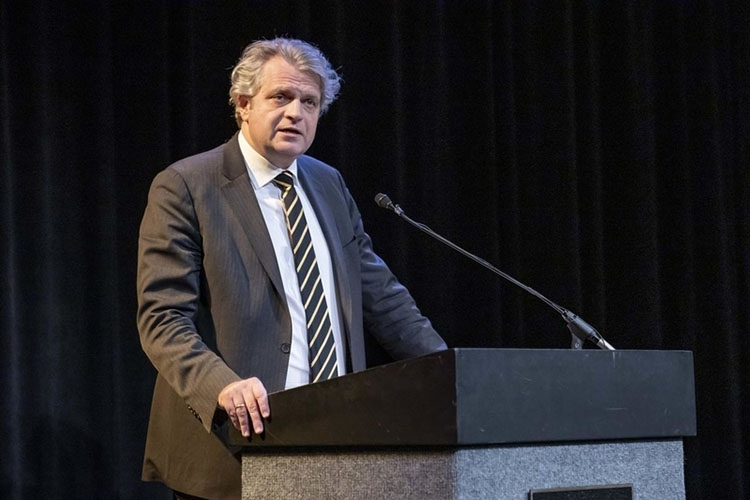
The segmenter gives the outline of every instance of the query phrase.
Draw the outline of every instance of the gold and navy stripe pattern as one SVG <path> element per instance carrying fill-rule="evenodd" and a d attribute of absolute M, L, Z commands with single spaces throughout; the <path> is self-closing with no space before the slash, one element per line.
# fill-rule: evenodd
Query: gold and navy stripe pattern
<path fill-rule="evenodd" d="M 312 242 L 302 205 L 294 187 L 292 174 L 284 172 L 274 178 L 273 183 L 281 190 L 287 227 L 292 247 L 300 290 L 306 316 L 310 367 L 310 381 L 328 380 L 338 375 L 338 364 L 333 333 L 327 304 Z"/>

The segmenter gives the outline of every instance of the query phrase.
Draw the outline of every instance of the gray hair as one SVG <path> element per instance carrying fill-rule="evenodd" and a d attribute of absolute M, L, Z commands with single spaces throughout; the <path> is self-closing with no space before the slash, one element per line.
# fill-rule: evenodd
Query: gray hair
<path fill-rule="evenodd" d="M 337 97 L 340 89 L 340 76 L 319 49 L 308 43 L 297 39 L 281 38 L 277 38 L 270 40 L 259 40 L 252 43 L 245 48 L 231 75 L 231 86 L 229 92 L 229 103 L 235 108 L 235 118 L 239 126 L 242 122 L 238 107 L 240 96 L 246 96 L 253 97 L 260 87 L 263 68 L 266 62 L 277 55 L 282 57 L 299 71 L 315 75 L 320 83 L 321 96 L 320 109 L 320 115 L 324 114 Z"/>

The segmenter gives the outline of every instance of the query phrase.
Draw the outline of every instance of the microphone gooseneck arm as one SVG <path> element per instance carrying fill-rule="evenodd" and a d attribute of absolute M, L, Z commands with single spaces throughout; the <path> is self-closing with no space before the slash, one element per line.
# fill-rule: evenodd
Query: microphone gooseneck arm
<path fill-rule="evenodd" d="M 423 224 L 411 219 L 398 204 L 394 204 L 386 194 L 380 193 L 375 196 L 375 203 L 382 208 L 393 212 L 413 226 L 468 258 L 479 264 L 541 300 L 563 317 L 572 335 L 572 349 L 581 349 L 586 339 L 590 340 L 600 348 L 606 350 L 616 350 L 613 346 L 608 343 L 594 327 L 578 316 L 552 301 L 531 287 L 521 282 L 484 260 L 460 247 Z"/>

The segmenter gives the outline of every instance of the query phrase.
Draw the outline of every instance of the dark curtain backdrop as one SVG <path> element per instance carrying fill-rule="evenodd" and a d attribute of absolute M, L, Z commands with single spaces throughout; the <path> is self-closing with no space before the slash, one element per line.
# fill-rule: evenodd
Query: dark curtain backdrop
<path fill-rule="evenodd" d="M 0 255 L 2 365 L 0 490 L 5 498 L 168 498 L 165 489 L 138 481 L 154 371 L 141 351 L 134 322 L 137 231 L 151 178 L 174 160 L 222 144 L 236 129 L 227 100 L 229 70 L 248 41 L 287 34 L 317 43 L 345 76 L 341 98 L 321 121 L 311 154 L 340 168 L 379 250 L 451 346 L 566 348 L 570 339 L 563 322 L 543 304 L 441 246 L 374 205 L 373 195 L 384 190 L 410 214 L 585 317 L 619 349 L 690 349 L 695 355 L 699 435 L 686 441 L 686 481 L 690 499 L 750 498 L 749 374 L 750 186 L 750 9 L 746 2 L 450 1 L 277 1 L 271 2 L 2 0 L 0 7 L 0 134 L 2 156 Z"/>

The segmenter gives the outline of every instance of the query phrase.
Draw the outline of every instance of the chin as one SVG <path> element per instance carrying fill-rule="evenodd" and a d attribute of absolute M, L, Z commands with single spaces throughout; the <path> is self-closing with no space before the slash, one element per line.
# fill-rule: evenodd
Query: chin
<path fill-rule="evenodd" d="M 290 162 L 292 161 L 304 153 L 308 149 L 306 148 L 294 147 L 296 148 L 291 148 L 287 149 L 277 150 L 277 156 L 285 158 L 291 158 Z"/>

